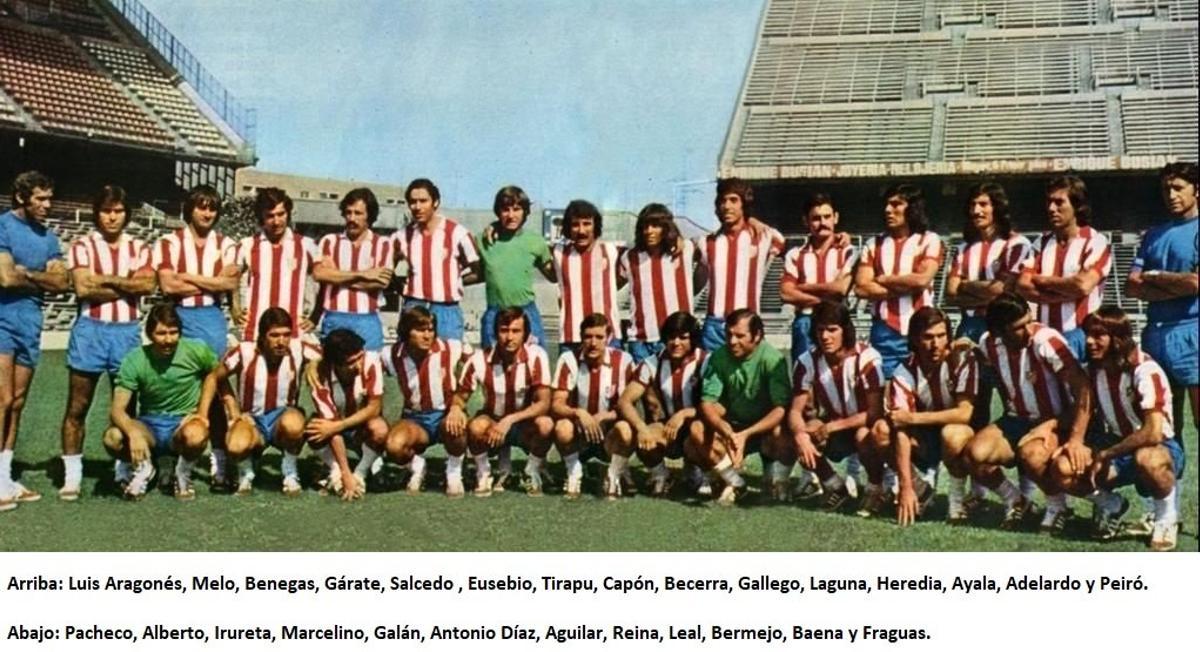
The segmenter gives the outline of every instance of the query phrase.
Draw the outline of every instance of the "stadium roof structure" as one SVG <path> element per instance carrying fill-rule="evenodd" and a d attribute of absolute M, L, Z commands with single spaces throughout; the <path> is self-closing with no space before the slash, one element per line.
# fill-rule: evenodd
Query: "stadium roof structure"
<path fill-rule="evenodd" d="M 0 130 L 69 142 L 83 142 L 164 156 L 180 161 L 235 167 L 254 164 L 255 113 L 242 106 L 138 0 L 0 0 Z"/>
<path fill-rule="evenodd" d="M 1096 171 L 1153 170 L 1174 159 L 1195 160 L 1198 147 L 1197 0 L 767 0 L 752 57 L 718 165 L 720 178 L 777 179 L 1042 174 L 1065 170 Z"/>

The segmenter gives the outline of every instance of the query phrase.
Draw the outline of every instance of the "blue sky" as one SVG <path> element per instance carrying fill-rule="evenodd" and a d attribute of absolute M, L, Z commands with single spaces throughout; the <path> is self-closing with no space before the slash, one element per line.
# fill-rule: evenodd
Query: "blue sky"
<path fill-rule="evenodd" d="M 400 184 L 427 175 L 441 186 L 445 206 L 487 207 L 499 185 L 518 183 L 545 206 L 561 206 L 576 196 L 589 199 L 607 208 L 636 210 L 649 200 L 671 203 L 676 182 L 712 178 L 753 45 L 763 0 L 361 0 L 354 2 L 275 0 L 142 0 L 145 5 L 243 102 L 258 109 L 258 166 L 272 171 Z M 712 221 L 707 208 L 693 219 Z M 711 206 L 707 196 L 696 207 Z"/>

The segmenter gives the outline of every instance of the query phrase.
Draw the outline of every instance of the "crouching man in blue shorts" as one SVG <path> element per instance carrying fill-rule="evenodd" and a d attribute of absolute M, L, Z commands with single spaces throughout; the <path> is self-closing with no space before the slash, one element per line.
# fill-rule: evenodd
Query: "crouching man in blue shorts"
<path fill-rule="evenodd" d="M 208 414 L 213 401 L 219 391 L 230 426 L 226 442 L 229 459 L 238 465 L 237 495 L 244 496 L 252 493 L 254 477 L 254 457 L 267 446 L 276 446 L 282 453 L 281 472 L 283 493 L 288 496 L 298 496 L 301 490 L 297 467 L 297 458 L 304 442 L 305 416 L 297 405 L 304 362 L 319 359 L 321 353 L 315 344 L 292 336 L 292 316 L 282 308 L 270 307 L 258 319 L 258 339 L 254 342 L 243 342 L 229 350 L 205 380 L 199 408 L 200 414 Z M 230 388 L 229 378 L 238 375 L 237 393 Z"/>
<path fill-rule="evenodd" d="M 148 313 L 145 330 L 151 343 L 134 349 L 123 360 L 117 375 L 110 413 L 112 425 L 104 434 L 103 442 L 110 454 L 118 460 L 116 480 L 123 485 L 126 499 L 139 499 L 145 495 L 156 473 L 154 455 L 173 454 L 178 456 L 175 471 L 175 496 L 181 500 L 195 499 L 191 476 L 194 461 L 206 450 L 209 422 L 198 410 L 203 380 L 219 363 L 210 348 L 201 341 L 180 337 L 181 320 L 173 304 L 160 302 Z M 135 393 L 138 397 L 140 415 L 135 418 L 129 415 L 128 408 Z"/>

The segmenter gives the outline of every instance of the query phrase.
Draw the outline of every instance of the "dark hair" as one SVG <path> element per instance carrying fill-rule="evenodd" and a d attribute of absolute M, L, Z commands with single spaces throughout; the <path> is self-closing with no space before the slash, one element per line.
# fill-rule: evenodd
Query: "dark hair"
<path fill-rule="evenodd" d="M 55 186 L 54 180 L 48 176 L 36 170 L 30 170 L 17 175 L 13 181 L 11 198 L 13 208 L 23 208 L 30 199 L 35 189 L 53 190 Z"/>
<path fill-rule="evenodd" d="M 126 211 L 126 223 L 128 220 L 128 215 L 129 209 L 126 192 L 121 186 L 111 185 L 105 185 L 93 196 L 92 205 L 92 210 L 93 222 L 98 224 L 99 216 L 103 209 L 120 204 Z"/>
<path fill-rule="evenodd" d="M 374 193 L 368 188 L 363 187 L 353 189 L 345 194 L 339 203 L 339 211 L 344 216 L 347 207 L 359 201 L 363 201 L 366 207 L 367 213 L 367 222 L 369 226 L 373 226 L 378 219 L 379 211 L 379 203 Z"/>
<path fill-rule="evenodd" d="M 1001 238 L 1006 240 L 1012 235 L 1012 229 L 1009 200 L 1005 191 L 1000 184 L 992 182 L 984 182 L 971 186 L 968 190 L 966 202 L 964 208 L 965 220 L 963 228 L 963 237 L 965 242 L 972 243 L 981 240 L 981 235 L 970 219 L 971 210 L 974 200 L 981 195 L 988 196 L 993 208 L 993 217 L 996 234 Z"/>
<path fill-rule="evenodd" d="M 1119 368 L 1126 371 L 1133 369 L 1136 365 L 1137 346 L 1133 334 L 1132 325 L 1126 313 L 1116 305 L 1103 305 L 1094 312 L 1086 316 L 1081 326 L 1085 333 L 1092 330 L 1098 330 L 1108 335 L 1111 339 L 1111 343 L 1105 358 L 1114 360 Z"/>
<path fill-rule="evenodd" d="M 663 344 L 683 333 L 689 334 L 694 348 L 700 345 L 701 331 L 701 325 L 698 319 L 690 312 L 678 311 L 669 315 L 660 326 L 660 337 Z"/>
<path fill-rule="evenodd" d="M 436 315 L 432 314 L 426 307 L 419 305 L 415 305 L 410 308 L 404 310 L 400 316 L 397 328 L 397 332 L 399 341 L 406 344 L 412 331 L 418 328 L 422 328 L 427 326 L 433 328 L 436 332 L 437 324 Z"/>
<path fill-rule="evenodd" d="M 754 203 L 754 194 L 753 189 L 749 182 L 739 178 L 733 177 L 719 180 L 717 184 L 716 193 L 714 204 L 719 207 L 719 203 L 722 197 L 729 194 L 734 194 L 738 195 L 742 202 L 743 210 L 743 215 L 748 218 L 752 214 Z"/>
<path fill-rule="evenodd" d="M 604 327 L 606 331 L 611 330 L 611 325 L 607 317 L 601 313 L 592 313 L 585 316 L 580 323 L 580 333 L 589 328 Z"/>
<path fill-rule="evenodd" d="M 1165 183 L 1174 178 L 1178 178 L 1191 184 L 1195 187 L 1200 186 L 1200 171 L 1195 163 L 1179 161 L 1165 165 L 1159 172 L 1160 183 Z"/>
<path fill-rule="evenodd" d="M 520 207 L 524 215 L 523 221 L 528 218 L 531 210 L 531 203 L 529 198 L 525 191 L 519 187 L 514 185 L 508 185 L 499 189 L 495 196 L 493 204 L 493 213 L 498 217 L 504 208 L 515 205 Z"/>
<path fill-rule="evenodd" d="M 755 338 L 761 338 L 764 331 L 764 325 L 761 317 L 753 311 L 747 308 L 741 308 L 728 313 L 725 319 L 725 332 L 727 340 L 733 327 L 745 320 L 749 320 L 749 328 L 751 336 Z"/>
<path fill-rule="evenodd" d="M 220 217 L 221 198 L 217 190 L 212 185 L 202 184 L 192 188 L 188 193 L 183 203 L 183 222 L 191 224 L 193 211 L 197 208 L 210 208 L 216 211 L 218 221 Z"/>
<path fill-rule="evenodd" d="M 500 329 L 519 319 L 522 321 L 525 335 L 524 341 L 527 341 L 531 334 L 531 326 L 529 317 L 521 307 L 509 307 L 499 310 L 497 314 L 494 327 L 494 334 L 498 339 Z"/>
<path fill-rule="evenodd" d="M 323 362 L 335 366 L 345 364 L 348 359 L 364 349 L 365 343 L 361 337 L 352 331 L 339 328 L 328 333 L 322 341 Z"/>
<path fill-rule="evenodd" d="M 827 325 L 835 325 L 841 327 L 843 336 L 842 349 L 848 349 L 855 345 L 857 338 L 857 333 L 852 318 L 852 313 L 844 303 L 831 301 L 823 301 L 813 308 L 809 334 L 812 342 L 817 342 L 820 328 Z"/>
<path fill-rule="evenodd" d="M 808 214 L 815 208 L 824 205 L 828 205 L 836 211 L 836 207 L 830 195 L 823 192 L 817 192 L 810 196 L 805 202 L 802 207 L 804 217 L 807 218 Z"/>
<path fill-rule="evenodd" d="M 603 219 L 601 214 L 595 205 L 585 200 L 579 199 L 575 199 L 570 202 L 564 211 L 562 222 L 562 230 L 564 234 L 570 231 L 574 219 L 580 219 L 589 218 L 593 220 L 595 237 L 598 238 L 602 235 L 603 227 Z"/>
<path fill-rule="evenodd" d="M 911 233 L 925 233 L 928 229 L 928 219 L 926 213 L 925 199 L 922 190 L 913 184 L 900 183 L 889 187 L 884 192 L 883 197 L 885 201 L 894 196 L 902 198 L 907 204 L 905 215 L 906 223 Z"/>
<path fill-rule="evenodd" d="M 277 306 L 273 306 L 266 309 L 259 318 L 257 343 L 260 348 L 265 348 L 265 343 L 267 334 L 271 329 L 285 327 L 292 331 L 293 327 L 293 322 L 289 313 L 283 308 Z"/>
<path fill-rule="evenodd" d="M 406 202 L 409 200 L 412 192 L 417 189 L 425 189 L 435 204 L 440 204 L 440 192 L 437 186 L 430 180 L 426 178 L 417 178 L 409 183 L 405 191 L 405 198 Z"/>
<path fill-rule="evenodd" d="M 915 352 L 921 337 L 928 329 L 938 324 L 946 324 L 948 337 L 950 333 L 950 322 L 945 312 L 933 306 L 925 306 L 915 311 L 910 319 L 907 340 L 910 352 Z"/>
<path fill-rule="evenodd" d="M 286 211 L 290 223 L 293 206 L 293 201 L 284 190 L 276 187 L 259 188 L 256 192 L 255 207 L 255 212 L 259 226 L 263 223 L 265 216 L 277 206 L 282 203 Z"/>
<path fill-rule="evenodd" d="M 648 226 L 661 226 L 664 230 L 661 249 L 671 255 L 678 253 L 680 236 L 673 214 L 665 205 L 658 203 L 649 203 L 639 212 L 635 226 L 635 250 L 646 251 L 644 228 Z"/>
<path fill-rule="evenodd" d="M 181 328 L 181 320 L 174 303 L 170 301 L 162 301 L 152 306 L 148 312 L 145 325 L 145 332 L 148 339 L 159 324 L 169 327 Z"/>
<path fill-rule="evenodd" d="M 988 332 L 999 338 L 1007 327 L 1029 314 L 1029 304 L 1022 296 L 1010 291 L 1006 291 L 992 300 L 987 306 L 985 317 Z"/>
<path fill-rule="evenodd" d="M 1053 192 L 1066 189 L 1068 198 L 1075 213 L 1076 221 L 1079 226 L 1089 226 L 1092 216 L 1092 211 L 1089 203 L 1086 184 L 1080 177 L 1073 175 L 1061 175 L 1050 180 L 1045 187 L 1045 196 L 1047 200 Z"/>

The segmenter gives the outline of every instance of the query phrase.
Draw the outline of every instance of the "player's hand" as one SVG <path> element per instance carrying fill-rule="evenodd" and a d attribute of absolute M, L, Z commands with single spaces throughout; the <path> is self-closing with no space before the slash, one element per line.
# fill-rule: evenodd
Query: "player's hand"
<path fill-rule="evenodd" d="M 845 232 L 835 232 L 832 243 L 834 247 L 843 248 L 848 246 L 852 243 L 849 234 Z"/>
<path fill-rule="evenodd" d="M 1076 475 L 1081 475 L 1087 471 L 1090 465 L 1091 459 L 1090 450 L 1081 442 L 1073 441 L 1069 441 L 1060 448 L 1060 451 L 1066 455 L 1071 465 L 1072 470 Z"/>
<path fill-rule="evenodd" d="M 365 493 L 365 488 L 360 485 L 357 477 L 352 473 L 342 475 L 342 490 L 340 496 L 343 501 L 352 501 L 361 498 Z"/>
<path fill-rule="evenodd" d="M 747 436 L 741 432 L 734 432 L 729 437 L 729 454 L 734 467 L 740 470 L 744 461 L 745 447 Z"/>
<path fill-rule="evenodd" d="M 210 423 L 207 416 L 196 413 L 192 413 L 183 418 L 180 423 L 180 428 L 193 421 L 198 421 L 206 430 L 210 428 Z"/>
<path fill-rule="evenodd" d="M 393 270 L 386 267 L 377 267 L 366 271 L 362 274 L 368 282 L 374 282 L 386 285 L 390 284 L 393 274 Z"/>
<path fill-rule="evenodd" d="M 489 446 L 494 448 L 503 444 L 506 437 L 512 426 L 511 422 L 507 418 L 503 418 L 498 421 L 495 421 L 489 428 L 487 433 Z"/>
<path fill-rule="evenodd" d="M 309 421 L 305 428 L 305 432 L 310 443 L 321 443 L 327 440 L 342 429 L 339 421 L 326 419 L 318 417 Z"/>
<path fill-rule="evenodd" d="M 298 325 L 301 331 L 305 333 L 309 333 L 315 331 L 315 324 L 306 317 L 303 317 L 299 320 Z M 315 371 L 314 376 L 315 378 Z"/>
<path fill-rule="evenodd" d="M 232 306 L 230 308 L 230 315 L 235 325 L 239 327 L 244 327 L 246 320 L 246 311 Z"/>
<path fill-rule="evenodd" d="M 798 457 L 804 467 L 811 470 L 815 467 L 819 453 L 811 437 L 807 431 L 802 431 L 794 436 L 794 440 L 797 450 Z"/>
<path fill-rule="evenodd" d="M 493 244 L 496 240 L 498 230 L 494 222 L 486 226 L 482 234 L 482 238 L 488 245 Z"/>
<path fill-rule="evenodd" d="M 900 526 L 906 526 L 915 523 L 918 507 L 917 497 L 910 481 L 906 486 L 901 486 L 899 494 L 897 498 L 897 521 Z"/>
<path fill-rule="evenodd" d="M 139 437 L 128 437 L 128 448 L 131 465 L 136 466 L 150 457 L 150 449 L 148 444 Z"/>
<path fill-rule="evenodd" d="M 584 431 L 585 438 L 588 442 L 594 444 L 603 442 L 603 433 L 600 424 L 590 413 L 580 410 L 578 413 L 578 420 L 580 425 Z"/>
<path fill-rule="evenodd" d="M 903 426 L 912 425 L 912 413 L 907 410 L 895 410 L 888 413 L 889 420 L 896 426 Z"/>
<path fill-rule="evenodd" d="M 769 233 L 770 227 L 753 216 L 747 220 L 747 224 L 750 230 L 752 236 L 756 239 L 764 237 Z"/>
<path fill-rule="evenodd" d="M 1099 482 L 1103 471 L 1105 467 L 1106 461 L 1098 456 L 1097 456 L 1087 470 L 1087 475 L 1093 489 L 1099 489 Z"/>
<path fill-rule="evenodd" d="M 686 417 L 679 413 L 677 413 L 667 420 L 664 426 L 664 431 L 667 438 L 668 442 L 674 441 L 678 435 L 679 431 L 683 426 L 686 420 Z"/>
<path fill-rule="evenodd" d="M 466 416 L 462 409 L 456 406 L 452 406 L 448 411 L 445 423 L 446 429 L 448 433 L 457 438 L 464 435 L 467 423 Z"/>

